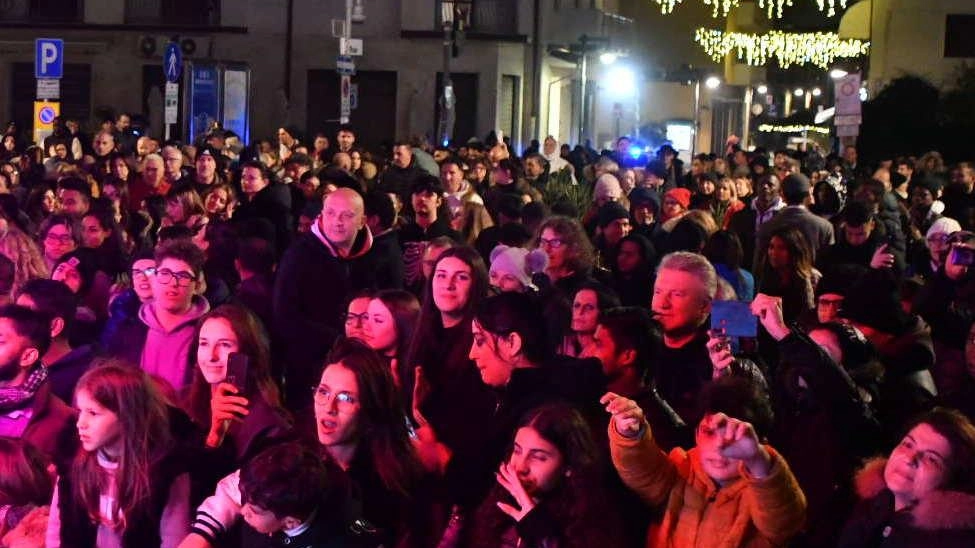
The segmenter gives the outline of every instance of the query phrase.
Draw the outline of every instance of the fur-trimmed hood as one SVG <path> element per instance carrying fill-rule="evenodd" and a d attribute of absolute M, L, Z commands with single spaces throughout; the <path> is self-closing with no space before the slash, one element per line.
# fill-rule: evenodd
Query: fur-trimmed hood
<path fill-rule="evenodd" d="M 975 529 L 975 495 L 958 491 L 940 490 L 931 494 L 910 510 L 913 525 L 921 529 L 930 530 L 943 530 L 952 529 L 956 530 Z M 870 499 L 880 495 L 886 490 L 883 474 L 887 458 L 875 458 L 868 461 L 856 475 L 854 483 L 858 496 L 863 499 Z"/>

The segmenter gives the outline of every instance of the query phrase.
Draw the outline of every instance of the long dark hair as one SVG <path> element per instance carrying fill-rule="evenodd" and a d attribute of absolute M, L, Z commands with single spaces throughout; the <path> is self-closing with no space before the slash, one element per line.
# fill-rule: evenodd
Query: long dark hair
<path fill-rule="evenodd" d="M 193 371 L 193 379 L 183 407 L 195 422 L 208 427 L 210 423 L 210 412 L 211 388 L 201 372 L 197 362 L 200 330 L 207 321 L 213 319 L 223 319 L 229 324 L 238 341 L 238 352 L 249 357 L 249 362 L 245 384 L 246 391 L 242 396 L 252 399 L 256 393 L 271 406 L 281 408 L 281 400 L 279 390 L 272 377 L 269 344 L 268 337 L 256 316 L 245 307 L 235 304 L 225 304 L 207 313 L 197 321 L 188 356 L 189 364 Z"/>
<path fill-rule="evenodd" d="M 528 294 L 511 292 L 505 292 L 484 300 L 478 308 L 474 319 L 481 328 L 494 335 L 507 336 L 516 332 L 522 341 L 520 354 L 532 364 L 541 365 L 551 357 L 553 348 L 548 339 L 546 322 L 542 313 L 542 309 Z"/>
<path fill-rule="evenodd" d="M 420 306 L 416 297 L 408 291 L 396 289 L 388 289 L 377 292 L 372 298 L 381 302 L 389 311 L 393 319 L 396 331 L 396 345 L 394 358 L 397 362 L 397 370 L 394 374 L 398 376 L 400 384 L 399 388 L 405 405 L 409 407 L 414 383 L 412 366 L 407 360 L 407 354 L 417 327 L 420 311 Z"/>
<path fill-rule="evenodd" d="M 619 530 L 612 522 L 615 511 L 607 506 L 609 502 L 602 480 L 600 454 L 589 426 L 577 410 L 564 403 L 545 404 L 529 412 L 522 418 L 514 432 L 523 427 L 532 428 L 544 439 L 555 446 L 562 456 L 564 476 L 552 490 L 542 495 L 540 503 L 544 505 L 547 513 L 558 525 L 558 547 L 616 546 L 606 540 L 616 538 Z M 511 527 L 511 519 L 497 508 L 496 502 L 501 501 L 512 504 L 511 496 L 500 486 L 495 486 L 491 494 L 477 511 L 470 544 L 476 547 L 496 547 L 506 530 Z"/>
<path fill-rule="evenodd" d="M 472 282 L 464 312 L 462 323 L 469 323 L 482 299 L 487 296 L 489 287 L 488 271 L 480 254 L 474 249 L 468 246 L 461 246 L 444 250 L 436 261 L 433 272 L 442 260 L 452 257 L 460 260 L 469 266 L 471 270 Z M 416 330 L 408 352 L 410 366 L 423 364 L 418 363 L 417 359 L 438 331 L 443 328 L 441 313 L 434 302 L 432 286 L 434 275 L 425 281 L 425 294 Z M 464 349 L 465 357 L 468 349 Z"/>
<path fill-rule="evenodd" d="M 117 490 L 116 496 L 120 529 L 125 530 L 128 519 L 135 517 L 145 510 L 154 487 L 150 483 L 150 467 L 157 462 L 171 449 L 173 441 L 171 435 L 166 401 L 152 379 L 139 369 L 115 361 L 105 361 L 84 374 L 78 382 L 75 392 L 85 391 L 95 402 L 117 415 L 122 439 L 115 479 Z M 114 516 L 101 516 L 100 497 L 108 486 L 108 479 L 98 462 L 96 453 L 80 449 L 72 466 L 74 503 L 85 510 L 95 523 Z"/>
<path fill-rule="evenodd" d="M 788 249 L 790 262 L 789 267 L 790 271 L 790 277 L 794 282 L 798 280 L 811 282 L 813 269 L 813 252 L 803 233 L 794 227 L 783 227 L 773 232 L 770 236 L 768 241 L 770 246 L 772 238 L 779 237 Z M 772 268 L 768 260 L 767 248 L 762 256 L 760 273 L 762 271 L 763 278 L 770 275 L 774 275 Z"/>
<path fill-rule="evenodd" d="M 410 496 L 422 473 L 422 466 L 414 450 L 407 425 L 406 412 L 390 371 L 381 360 L 378 354 L 361 341 L 347 338 L 338 340 L 328 355 L 323 371 L 332 365 L 340 364 L 352 371 L 356 379 L 360 407 L 358 412 L 356 432 L 358 441 L 356 452 L 366 450 L 373 468 L 388 491 L 404 496 Z"/>

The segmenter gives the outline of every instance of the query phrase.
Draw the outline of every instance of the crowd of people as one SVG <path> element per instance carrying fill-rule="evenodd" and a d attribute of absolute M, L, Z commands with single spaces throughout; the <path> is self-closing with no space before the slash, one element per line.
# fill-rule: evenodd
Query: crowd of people
<path fill-rule="evenodd" d="M 416 137 L 377 151 L 360 147 L 353 126 L 305 138 L 296 128 L 281 127 L 275 139 L 246 144 L 217 127 L 190 145 L 135 133 L 123 114 L 87 137 L 74 120 L 56 120 L 53 135 L 28 147 L 12 125 L 3 137 L 0 163 L 0 546 L 197 547 L 331 546 L 459 548 L 974 546 L 975 531 L 975 167 L 965 162 L 947 166 L 937 152 L 863 163 L 852 145 L 825 157 L 819 149 L 744 150 L 733 139 L 720 154 L 697 154 L 686 171 L 677 151 L 665 144 L 650 158 L 633 158 L 626 136 L 602 152 L 546 138 L 519 154 L 495 135 L 435 149 Z"/>

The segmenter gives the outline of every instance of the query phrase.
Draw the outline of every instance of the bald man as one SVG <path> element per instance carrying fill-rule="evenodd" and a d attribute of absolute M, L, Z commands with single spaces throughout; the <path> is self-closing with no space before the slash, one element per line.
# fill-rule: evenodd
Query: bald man
<path fill-rule="evenodd" d="M 322 213 L 312 225 L 311 232 L 300 235 L 285 253 L 277 269 L 273 299 L 272 330 L 275 337 L 276 363 L 285 364 L 286 406 L 296 412 L 311 403 L 311 387 L 327 353 L 337 336 L 343 332 L 344 323 L 343 314 L 346 301 L 353 294 L 365 288 L 375 288 L 376 275 L 371 251 L 372 236 L 365 222 L 363 199 L 355 190 L 341 188 L 326 196 Z"/>

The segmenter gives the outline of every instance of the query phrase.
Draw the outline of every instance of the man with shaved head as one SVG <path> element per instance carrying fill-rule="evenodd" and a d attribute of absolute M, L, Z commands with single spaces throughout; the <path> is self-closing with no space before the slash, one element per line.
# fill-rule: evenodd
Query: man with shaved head
<path fill-rule="evenodd" d="M 285 364 L 286 404 L 289 409 L 300 410 L 311 402 L 310 388 L 332 343 L 343 331 L 343 315 L 345 304 L 350 295 L 375 285 L 375 270 L 371 251 L 372 235 L 367 227 L 362 196 L 354 190 L 340 187 L 325 198 L 321 215 L 314 222 L 309 233 L 303 234 L 288 248 L 278 266 L 273 297 L 272 321 L 278 354 L 274 363 Z"/>

